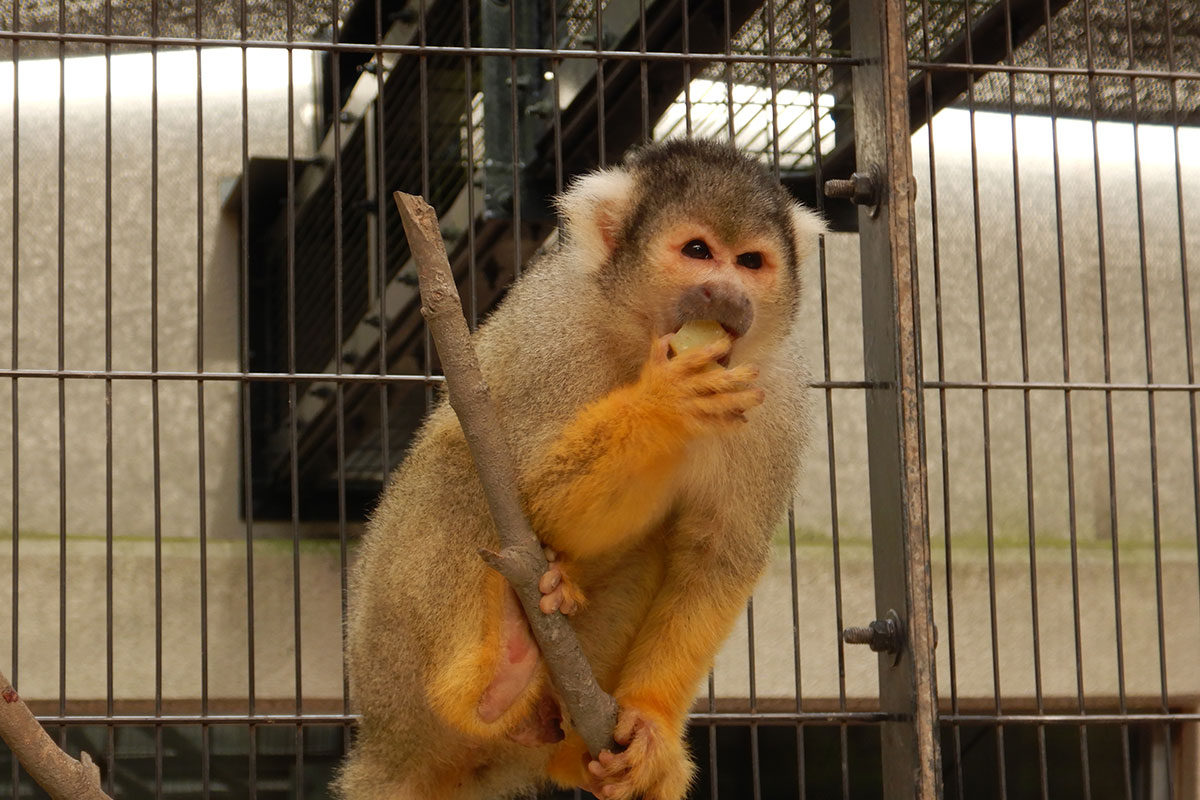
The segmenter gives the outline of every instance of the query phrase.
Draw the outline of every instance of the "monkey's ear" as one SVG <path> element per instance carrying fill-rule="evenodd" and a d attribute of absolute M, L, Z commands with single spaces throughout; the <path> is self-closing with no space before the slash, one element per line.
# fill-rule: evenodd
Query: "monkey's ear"
<path fill-rule="evenodd" d="M 634 190 L 634 178 L 622 168 L 612 168 L 586 174 L 576 179 L 565 193 L 556 198 L 556 205 L 565 223 L 566 238 L 574 245 L 595 258 L 590 262 L 599 265 L 611 255 L 620 226 L 632 209 Z"/>
<path fill-rule="evenodd" d="M 828 232 L 828 228 L 825 221 L 816 213 L 800 203 L 793 203 L 791 208 L 792 214 L 792 226 L 798 267 L 802 270 L 809 263 L 816 253 L 819 236 Z"/>

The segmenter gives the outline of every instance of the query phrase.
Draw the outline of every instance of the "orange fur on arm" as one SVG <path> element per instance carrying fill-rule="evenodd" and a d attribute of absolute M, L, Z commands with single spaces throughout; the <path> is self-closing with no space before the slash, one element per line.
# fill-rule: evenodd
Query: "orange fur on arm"
<path fill-rule="evenodd" d="M 666 515 L 670 501 L 670 490 L 677 467 L 682 461 L 688 436 L 679 412 L 648 394 L 641 381 L 618 389 L 579 412 L 522 482 L 532 524 L 545 543 L 575 559 L 594 556 L 634 542 Z"/>

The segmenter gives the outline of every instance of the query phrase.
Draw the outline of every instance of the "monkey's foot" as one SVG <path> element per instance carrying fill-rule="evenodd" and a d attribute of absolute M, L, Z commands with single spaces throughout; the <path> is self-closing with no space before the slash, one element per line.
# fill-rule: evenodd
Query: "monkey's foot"
<path fill-rule="evenodd" d="M 589 784 L 584 787 L 603 800 L 627 800 L 639 796 L 647 800 L 680 800 L 686 793 L 691 779 L 692 767 L 680 740 L 667 723 L 651 713 L 632 707 L 623 707 L 614 732 L 614 740 L 625 748 L 618 752 L 603 751 L 587 765 Z"/>
<path fill-rule="evenodd" d="M 520 745 L 528 747 L 536 747 L 546 744 L 553 744 L 564 740 L 564 732 L 562 728 L 562 714 L 558 701 L 546 691 L 527 716 L 520 722 L 516 728 L 508 733 L 508 738 Z"/>
<path fill-rule="evenodd" d="M 572 576 L 572 564 L 550 547 L 544 547 L 544 552 L 549 563 L 547 571 L 540 577 L 539 588 L 543 595 L 539 602 L 539 607 L 543 613 L 550 614 L 557 610 L 569 616 L 581 609 L 586 603 L 586 597 L 576 581 Z"/>
<path fill-rule="evenodd" d="M 500 645 L 493 678 L 482 693 L 476 710 L 479 717 L 485 723 L 495 722 L 515 703 L 533 680 L 538 666 L 540 652 L 533 638 L 518 600 L 512 590 L 507 585 L 503 586 Z"/>

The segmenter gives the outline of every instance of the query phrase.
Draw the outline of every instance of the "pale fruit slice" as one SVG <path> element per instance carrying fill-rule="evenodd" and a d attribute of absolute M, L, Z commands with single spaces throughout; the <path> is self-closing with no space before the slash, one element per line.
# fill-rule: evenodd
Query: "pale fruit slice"
<path fill-rule="evenodd" d="M 712 344 L 723 338 L 728 339 L 729 335 L 720 323 L 712 320 L 693 320 L 684 324 L 671 338 L 669 342 L 669 351 L 671 356 L 675 356 L 692 349 Z M 709 368 L 720 368 L 715 362 Z"/>

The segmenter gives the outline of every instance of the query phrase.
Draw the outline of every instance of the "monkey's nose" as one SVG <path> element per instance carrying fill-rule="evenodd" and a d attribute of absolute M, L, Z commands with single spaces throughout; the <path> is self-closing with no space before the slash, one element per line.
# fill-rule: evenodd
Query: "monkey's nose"
<path fill-rule="evenodd" d="M 709 281 L 692 286 L 685 290 L 678 301 L 676 319 L 677 326 L 690 320 L 701 319 L 711 319 L 720 323 L 732 337 L 736 338 L 746 334 L 753 320 L 753 308 L 750 299 L 740 288 L 721 282 Z"/>

